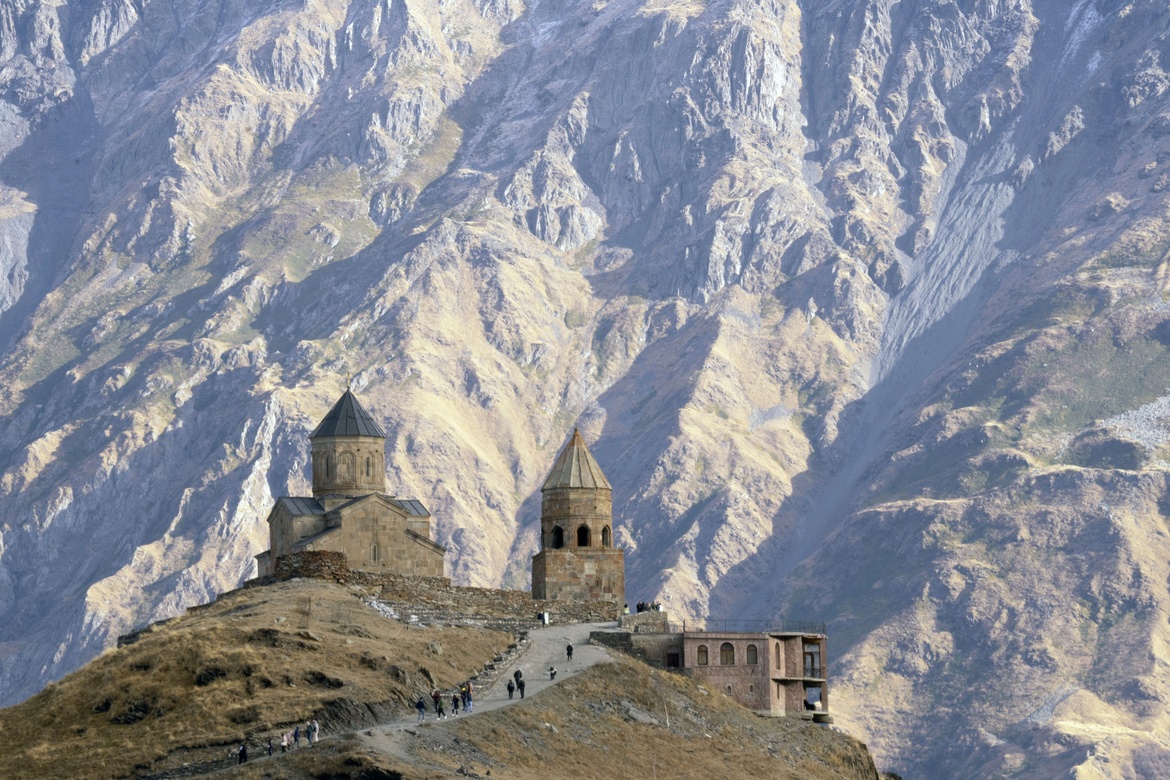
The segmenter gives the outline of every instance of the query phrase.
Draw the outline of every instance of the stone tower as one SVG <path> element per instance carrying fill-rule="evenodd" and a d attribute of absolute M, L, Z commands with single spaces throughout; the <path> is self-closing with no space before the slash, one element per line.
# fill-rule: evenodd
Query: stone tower
<path fill-rule="evenodd" d="M 331 497 L 348 498 L 372 494 L 386 494 L 384 467 L 385 434 L 348 388 L 331 410 L 310 435 L 313 497 L 319 499 Z"/>
<path fill-rule="evenodd" d="M 534 599 L 561 600 L 609 600 L 620 606 L 624 599 L 624 552 L 613 547 L 612 488 L 578 431 L 574 430 L 572 437 L 561 452 L 542 488 L 541 549 L 532 560 L 532 593 Z"/>

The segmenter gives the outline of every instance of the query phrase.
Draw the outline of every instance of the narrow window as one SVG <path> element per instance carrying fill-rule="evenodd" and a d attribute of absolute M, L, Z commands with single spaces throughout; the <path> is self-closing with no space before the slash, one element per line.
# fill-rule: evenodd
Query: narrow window
<path fill-rule="evenodd" d="M 611 539 L 611 531 L 609 526 L 605 526 L 602 530 L 602 546 L 607 548 L 612 546 Z"/>
<path fill-rule="evenodd" d="M 378 562 L 379 558 L 379 552 L 378 545 L 375 543 L 372 548 L 372 555 L 371 560 L 374 562 Z"/>
<path fill-rule="evenodd" d="M 558 550 L 564 546 L 564 530 L 559 526 L 554 526 L 551 535 L 551 547 Z"/>
<path fill-rule="evenodd" d="M 325 460 L 325 474 L 326 478 L 333 478 L 333 464 L 331 455 L 326 455 Z"/>
<path fill-rule="evenodd" d="M 749 685 L 749 693 L 754 693 L 754 685 Z"/>
<path fill-rule="evenodd" d="M 579 527 L 577 534 L 577 547 L 589 547 L 591 544 L 591 538 L 590 529 L 585 524 Z"/>
<path fill-rule="evenodd" d="M 365 474 L 367 478 L 371 476 L 371 461 L 369 456 L 367 456 L 365 464 Z"/>
<path fill-rule="evenodd" d="M 757 647 L 754 645 L 748 645 L 746 649 L 746 663 L 749 665 L 757 665 L 758 661 L 758 654 Z"/>
<path fill-rule="evenodd" d="M 782 669 L 782 659 L 781 644 L 777 641 L 775 644 L 775 665 L 776 669 Z"/>
<path fill-rule="evenodd" d="M 720 665 L 735 665 L 735 654 L 734 647 L 731 643 L 725 642 L 720 646 Z"/>
<path fill-rule="evenodd" d="M 697 661 L 698 665 L 708 665 L 708 648 L 704 645 L 700 645 L 697 649 Z"/>

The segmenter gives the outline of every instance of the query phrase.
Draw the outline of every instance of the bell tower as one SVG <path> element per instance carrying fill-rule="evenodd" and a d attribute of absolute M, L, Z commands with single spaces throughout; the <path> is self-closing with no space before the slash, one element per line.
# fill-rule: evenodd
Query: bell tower
<path fill-rule="evenodd" d="M 624 599 L 624 551 L 613 546 L 612 488 L 577 429 L 560 453 L 542 488 L 541 549 L 532 559 L 532 593 L 534 599 L 557 600 L 610 600 L 619 605 Z"/>
<path fill-rule="evenodd" d="M 331 496 L 352 498 L 372 494 L 386 494 L 384 460 L 385 434 L 347 387 L 345 392 L 310 435 L 313 497 L 319 499 Z"/>

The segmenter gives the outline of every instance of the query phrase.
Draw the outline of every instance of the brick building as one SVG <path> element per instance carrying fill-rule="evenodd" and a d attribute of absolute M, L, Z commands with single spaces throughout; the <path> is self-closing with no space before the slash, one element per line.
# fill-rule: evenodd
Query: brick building
<path fill-rule="evenodd" d="M 282 497 L 277 499 L 267 518 L 270 530 L 270 550 L 256 556 L 260 577 L 274 574 L 277 559 L 298 552 L 325 551 L 344 553 L 349 570 L 443 577 L 445 548 L 430 539 L 430 514 L 419 501 L 398 499 L 386 494 L 384 462 L 385 434 L 348 388 L 310 436 L 313 497 Z"/>
<path fill-rule="evenodd" d="M 561 600 L 608 600 L 620 605 L 624 600 L 624 550 L 613 547 L 612 488 L 576 428 L 569 441 L 559 455 L 542 488 L 541 533 L 541 550 L 532 558 L 532 595 L 534 599 Z"/>

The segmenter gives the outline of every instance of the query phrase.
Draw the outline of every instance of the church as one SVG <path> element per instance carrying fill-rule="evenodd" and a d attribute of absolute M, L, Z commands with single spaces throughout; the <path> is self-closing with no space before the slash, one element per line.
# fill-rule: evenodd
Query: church
<path fill-rule="evenodd" d="M 267 518 L 271 549 L 256 556 L 259 577 L 278 575 L 279 561 L 299 553 L 342 553 L 348 570 L 414 576 L 443 577 L 446 548 L 431 539 L 430 514 L 418 500 L 398 499 L 385 493 L 385 433 L 348 388 L 309 437 L 312 472 L 312 497 L 278 497 Z M 547 601 L 608 601 L 620 605 L 624 599 L 624 551 L 613 546 L 612 488 L 579 432 L 575 429 L 542 486 L 541 549 L 532 557 L 532 599 Z"/>
<path fill-rule="evenodd" d="M 256 556 L 259 577 L 274 575 L 278 558 L 301 552 L 329 551 L 344 553 L 349 569 L 421 576 L 443 576 L 445 548 L 431 539 L 430 512 L 417 500 L 398 499 L 386 494 L 384 456 L 386 435 L 348 388 L 310 435 L 313 497 L 282 497 L 277 499 L 267 518 L 270 531 L 270 549 Z"/>

